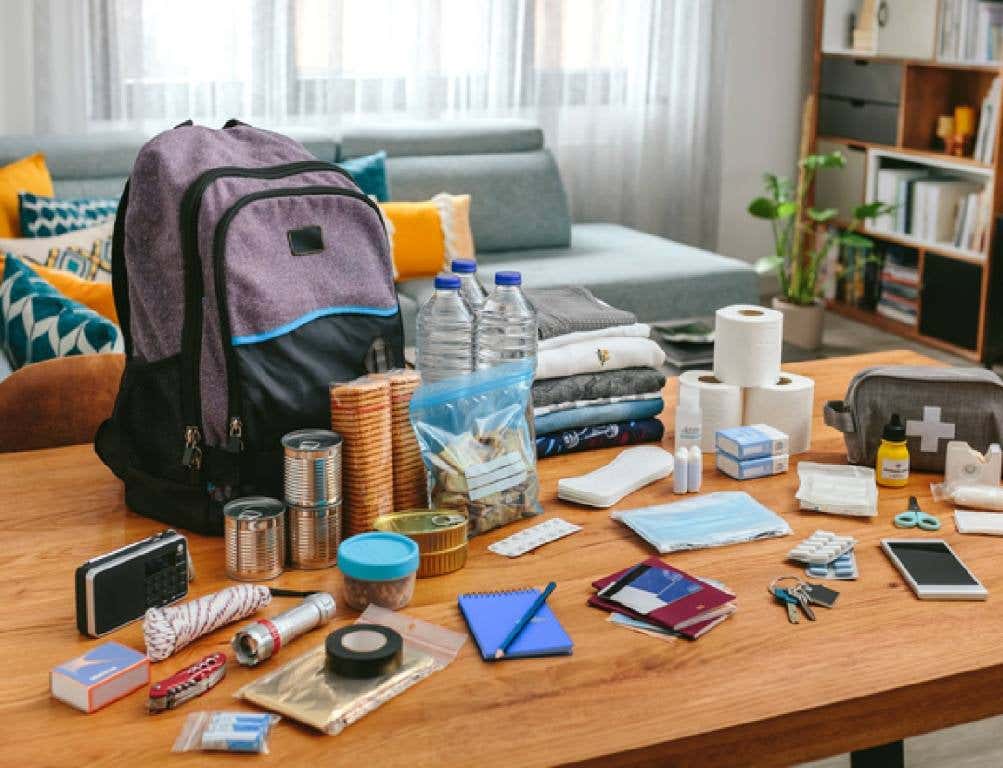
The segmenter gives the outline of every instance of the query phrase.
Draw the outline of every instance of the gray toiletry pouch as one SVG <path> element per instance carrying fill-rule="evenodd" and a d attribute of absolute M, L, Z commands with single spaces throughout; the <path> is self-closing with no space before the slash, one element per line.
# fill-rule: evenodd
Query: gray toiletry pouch
<path fill-rule="evenodd" d="M 884 427 L 896 412 L 906 426 L 911 469 L 921 471 L 944 472 L 947 441 L 962 440 L 983 453 L 991 442 L 1000 442 L 1003 437 L 1003 380 L 989 369 L 915 366 L 883 366 L 863 369 L 850 381 L 844 400 L 827 402 L 824 408 L 824 423 L 843 432 L 849 463 L 873 466 Z"/>

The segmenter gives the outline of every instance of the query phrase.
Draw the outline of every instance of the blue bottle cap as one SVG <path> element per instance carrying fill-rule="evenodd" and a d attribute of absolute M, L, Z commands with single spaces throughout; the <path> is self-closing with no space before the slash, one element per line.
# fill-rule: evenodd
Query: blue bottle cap
<path fill-rule="evenodd" d="M 418 570 L 420 558 L 418 545 L 411 539 L 401 534 L 389 532 L 369 532 L 350 537 L 342 542 L 338 549 L 338 567 L 346 577 L 367 581 L 389 581 L 405 577 Z"/>
<path fill-rule="evenodd" d="M 461 284 L 458 276 L 451 274 L 440 274 L 435 277 L 434 286 L 436 290 L 454 290 L 459 289 Z"/>
<path fill-rule="evenodd" d="M 451 269 L 453 273 L 462 274 L 471 274 L 476 273 L 477 267 L 475 260 L 463 259 L 454 259 L 451 263 Z"/>
<path fill-rule="evenodd" d="M 500 271 L 495 274 L 495 285 L 504 286 L 520 286 L 522 282 L 521 273 L 517 271 Z"/>

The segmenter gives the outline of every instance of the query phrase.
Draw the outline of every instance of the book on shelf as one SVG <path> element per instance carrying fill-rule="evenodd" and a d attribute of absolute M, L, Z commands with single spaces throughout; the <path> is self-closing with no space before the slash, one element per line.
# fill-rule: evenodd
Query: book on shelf
<path fill-rule="evenodd" d="M 914 183 L 912 192 L 910 234 L 916 238 L 938 243 L 953 243 L 957 234 L 959 205 L 966 196 L 981 192 L 981 185 L 957 178 L 929 178 L 918 180 Z"/>
<path fill-rule="evenodd" d="M 1003 3 L 998 0 L 941 0 L 938 44 L 938 57 L 942 60 L 984 62 L 999 61 L 1003 56 Z"/>
<path fill-rule="evenodd" d="M 1001 85 L 1001 80 L 998 75 L 993 80 L 989 89 L 982 102 L 975 143 L 973 150 L 973 160 L 989 165 L 994 162 L 995 149 L 997 138 L 997 116 L 1000 107 Z"/>
<path fill-rule="evenodd" d="M 910 168 L 880 168 L 877 174 L 876 199 L 880 201 L 894 206 L 893 210 L 876 218 L 871 229 L 906 234 L 910 232 L 910 221 L 912 189 L 915 182 L 930 175 L 927 169 L 912 167 Z"/>
<path fill-rule="evenodd" d="M 880 277 L 879 297 L 875 307 L 876 312 L 892 319 L 911 325 L 916 325 L 919 306 L 920 280 L 918 266 L 918 253 L 913 249 L 895 244 L 887 244 L 882 249 L 883 265 Z"/>
<path fill-rule="evenodd" d="M 834 292 L 836 298 L 844 303 L 867 309 L 874 309 L 879 297 L 881 266 L 880 254 L 875 252 L 874 248 L 840 245 L 838 257 L 838 275 Z"/>

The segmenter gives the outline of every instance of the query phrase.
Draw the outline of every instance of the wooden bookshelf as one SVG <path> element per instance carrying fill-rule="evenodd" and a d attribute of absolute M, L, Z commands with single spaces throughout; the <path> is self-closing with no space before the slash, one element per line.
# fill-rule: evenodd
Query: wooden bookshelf
<path fill-rule="evenodd" d="M 919 45 L 924 55 L 884 55 L 879 51 L 851 51 L 840 37 L 846 14 L 857 7 L 851 0 L 817 0 L 812 86 L 816 104 L 833 91 L 830 72 L 848 70 L 848 62 L 900 70 L 894 143 L 889 129 L 883 138 L 887 143 L 852 136 L 852 131 L 833 131 L 816 116 L 812 140 L 812 150 L 844 149 L 856 155 L 858 167 L 862 164 L 858 204 L 875 199 L 877 169 L 897 163 L 931 169 L 986 185 L 991 215 L 987 247 L 981 252 L 957 247 L 952 243 L 928 241 L 905 233 L 865 227 L 861 232 L 875 241 L 903 246 L 916 251 L 920 285 L 917 324 L 913 326 L 859 306 L 831 299 L 827 303 L 832 311 L 886 331 L 951 352 L 974 361 L 989 363 L 1003 356 L 1003 314 L 1000 307 L 1003 295 L 1003 242 L 995 233 L 1003 213 L 1003 192 L 1001 107 L 992 117 L 996 121 L 993 163 L 949 155 L 939 146 L 935 134 L 936 116 L 951 113 L 958 103 L 972 106 L 979 121 L 982 103 L 996 76 L 1003 76 L 1002 62 L 938 60 L 939 27 L 943 0 L 925 0 L 910 6 L 908 0 L 890 0 L 891 12 L 901 26 L 904 16 L 916 10 L 917 18 L 905 20 L 912 25 L 910 40 L 933 40 L 933 45 Z M 942 317 L 948 300 L 956 300 L 959 310 L 968 310 L 966 332 L 955 333 L 939 318 L 936 325 L 924 322 L 924 300 L 931 301 L 930 317 Z M 953 290 L 955 275 L 958 279 L 959 294 L 944 296 L 946 290 Z M 831 79 L 823 88 L 823 66 Z M 829 225 L 846 226 L 847 220 L 836 220 Z M 826 3 L 834 5 L 827 20 Z M 849 214 L 844 205 L 839 212 Z"/>

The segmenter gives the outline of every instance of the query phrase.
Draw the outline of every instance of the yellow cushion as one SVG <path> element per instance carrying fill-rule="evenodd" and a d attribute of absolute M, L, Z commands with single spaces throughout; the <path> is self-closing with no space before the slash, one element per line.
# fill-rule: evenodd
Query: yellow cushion
<path fill-rule="evenodd" d="M 31 269 L 66 297 L 74 300 L 92 309 L 118 325 L 118 320 L 114 301 L 112 285 L 108 283 L 100 283 L 83 279 L 68 271 L 46 267 L 31 262 Z M 3 274 L 5 255 L 0 252 L 0 274 Z"/>
<path fill-rule="evenodd" d="M 448 271 L 452 259 L 472 259 L 476 256 L 469 222 L 470 196 L 441 193 L 427 202 L 394 202 L 380 203 L 390 238 L 395 277 L 399 281 L 432 276 L 443 270 Z"/>
<path fill-rule="evenodd" d="M 18 192 L 28 192 L 49 197 L 54 195 L 51 178 L 43 154 L 39 153 L 21 159 L 0 168 L 0 237 L 20 237 Z"/>

